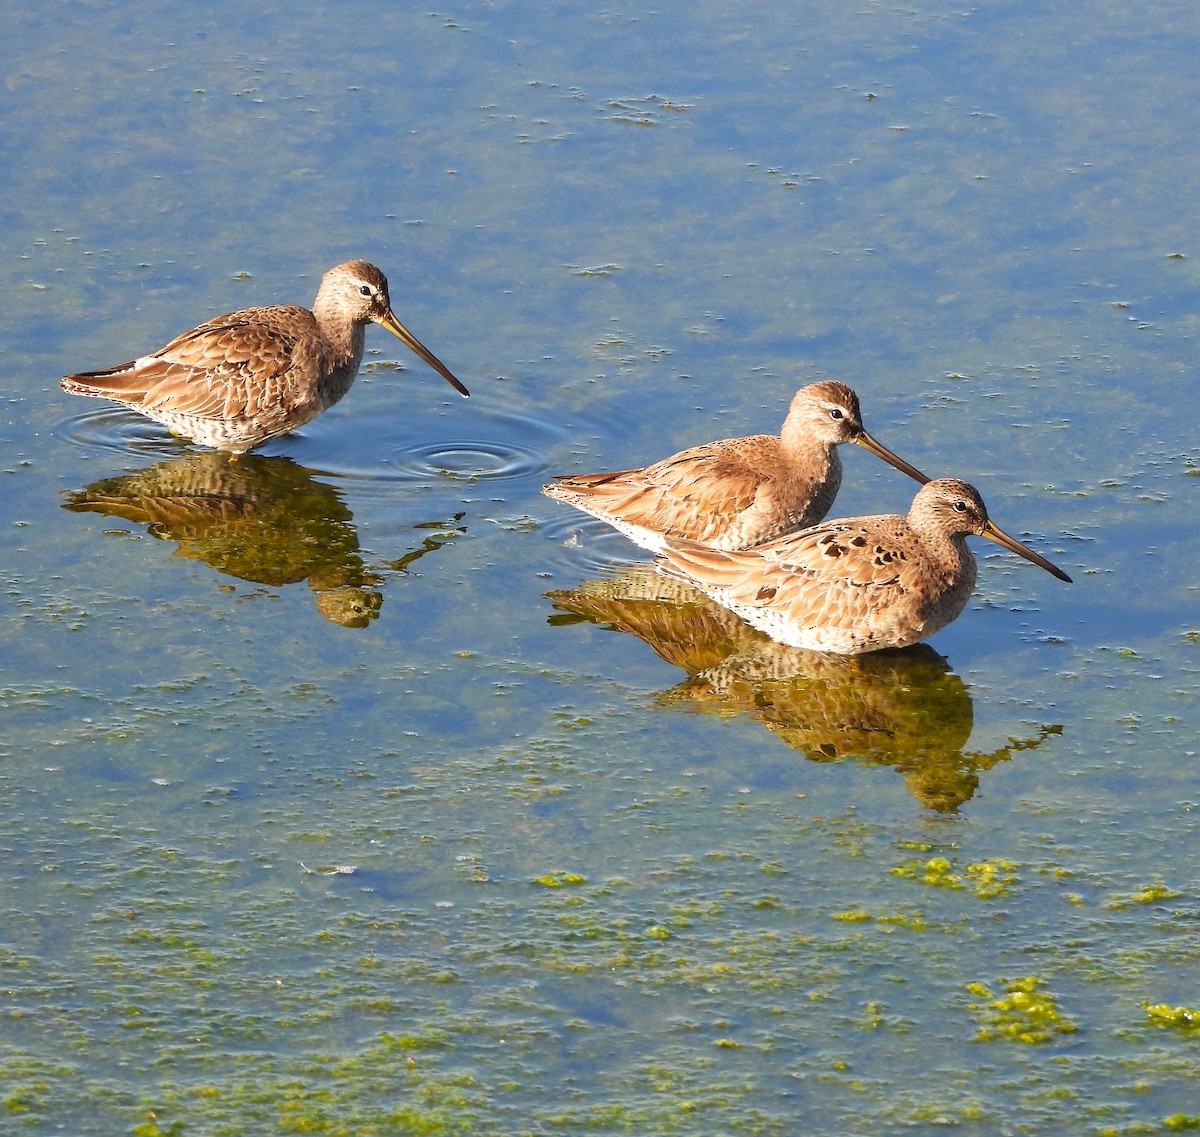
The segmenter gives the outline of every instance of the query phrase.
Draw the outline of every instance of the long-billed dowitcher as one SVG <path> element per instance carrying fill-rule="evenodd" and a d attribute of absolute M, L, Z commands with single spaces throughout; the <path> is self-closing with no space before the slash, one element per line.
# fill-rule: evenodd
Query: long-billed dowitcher
<path fill-rule="evenodd" d="M 666 542 L 655 565 L 663 574 L 682 578 L 775 639 L 790 646 L 849 655 L 918 643 L 953 621 L 965 607 L 976 581 L 976 561 L 965 540 L 968 535 L 984 536 L 1070 583 L 1067 574 L 990 522 L 982 498 L 972 486 L 955 479 L 937 479 L 921 487 L 907 516 L 879 515 L 826 522 L 741 552 L 717 550 L 691 541 Z"/>
<path fill-rule="evenodd" d="M 373 321 L 392 333 L 467 398 L 469 391 L 392 313 L 385 274 L 369 262 L 354 260 L 337 266 L 325 273 L 311 311 L 297 306 L 256 307 L 216 317 L 181 335 L 156 352 L 110 368 L 66 376 L 60 384 L 71 393 L 107 398 L 121 403 L 197 443 L 238 454 L 307 423 L 344 397 L 355 379 L 363 356 L 365 324 Z"/>
<path fill-rule="evenodd" d="M 666 539 L 690 539 L 718 549 L 740 550 L 814 524 L 826 516 L 840 487 L 843 470 L 837 447 L 854 442 L 922 483 L 930 480 L 877 441 L 864 428 L 856 392 L 840 382 L 824 381 L 802 387 L 794 396 L 780 434 L 732 438 L 692 447 L 644 468 L 608 473 L 557 477 L 542 492 L 604 520 L 639 545 L 658 552 Z"/>

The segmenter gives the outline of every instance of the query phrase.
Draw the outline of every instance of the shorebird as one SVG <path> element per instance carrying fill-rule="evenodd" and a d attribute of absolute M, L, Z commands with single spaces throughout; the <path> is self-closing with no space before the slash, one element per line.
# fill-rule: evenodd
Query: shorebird
<path fill-rule="evenodd" d="M 922 483 L 930 480 L 873 438 L 864 428 L 856 393 L 841 382 L 823 381 L 801 388 L 794 396 L 780 434 L 732 438 L 692 447 L 644 468 L 607 473 L 561 476 L 542 488 L 544 493 L 604 520 L 640 546 L 658 552 L 665 540 L 686 539 L 724 550 L 740 550 L 820 522 L 830 509 L 842 482 L 842 466 L 837 447 L 854 442 Z"/>
<path fill-rule="evenodd" d="M 976 561 L 965 540 L 970 534 L 986 537 L 1069 583 L 1068 575 L 991 522 L 981 497 L 971 485 L 955 479 L 937 479 L 921 487 L 907 516 L 881 515 L 830 521 L 740 552 L 721 550 L 684 540 L 666 542 L 654 565 L 662 573 L 687 581 L 776 640 L 793 647 L 851 655 L 919 643 L 957 618 L 966 606 L 976 581 Z"/>
<path fill-rule="evenodd" d="M 368 262 L 356 260 L 336 266 L 324 275 L 312 309 L 286 305 L 251 308 L 217 317 L 180 336 L 156 352 L 113 367 L 66 376 L 60 383 L 68 392 L 110 399 L 167 426 L 171 431 L 201 445 L 240 454 L 308 422 L 344 397 L 355 379 L 363 356 L 365 325 L 371 321 L 387 329 L 467 398 L 469 391 L 392 313 L 385 274 Z"/>

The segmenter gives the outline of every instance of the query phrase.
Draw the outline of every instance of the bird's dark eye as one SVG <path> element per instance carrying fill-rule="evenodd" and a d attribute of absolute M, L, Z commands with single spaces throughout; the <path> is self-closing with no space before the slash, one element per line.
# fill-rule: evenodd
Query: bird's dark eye
<path fill-rule="evenodd" d="M 956 499 L 952 505 L 953 509 L 957 512 L 963 512 L 967 511 L 968 507 L 967 503 L 960 499 Z"/>
<path fill-rule="evenodd" d="M 365 298 L 369 298 L 373 295 L 373 291 L 370 285 L 366 284 L 362 284 L 359 288 L 360 295 Z"/>
<path fill-rule="evenodd" d="M 835 421 L 841 421 L 845 416 L 844 411 L 840 408 L 830 408 L 829 414 L 831 419 Z"/>

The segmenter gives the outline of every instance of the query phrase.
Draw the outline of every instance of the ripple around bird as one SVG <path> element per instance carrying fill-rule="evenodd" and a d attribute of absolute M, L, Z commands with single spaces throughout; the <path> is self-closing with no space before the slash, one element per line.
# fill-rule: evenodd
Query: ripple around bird
<path fill-rule="evenodd" d="M 369 416 L 360 410 L 323 416 L 303 428 L 300 436 L 279 441 L 291 456 L 304 465 L 341 480 L 369 484 L 390 483 L 529 483 L 531 489 L 548 479 L 551 472 L 568 463 L 568 448 L 580 435 L 597 432 L 591 424 L 555 422 L 538 410 L 481 408 L 454 403 L 448 408 L 415 409 L 401 421 L 389 416 Z M 352 431 L 354 444 L 348 445 L 345 437 Z"/>
<path fill-rule="evenodd" d="M 514 411 L 476 413 L 461 432 L 452 414 L 433 412 L 408 417 L 401 426 L 388 416 L 326 415 L 302 427 L 298 433 L 270 441 L 258 453 L 282 452 L 307 467 L 344 480 L 370 482 L 430 482 L 445 480 L 468 482 L 513 479 L 544 480 L 552 466 L 561 463 L 563 450 L 577 432 L 536 414 Z M 156 456 L 178 455 L 189 444 L 170 435 L 163 426 L 117 405 L 99 404 L 62 419 L 57 430 L 61 436 L 84 451 Z M 347 434 L 353 431 L 354 444 L 347 445 Z"/>
<path fill-rule="evenodd" d="M 546 505 L 555 510 L 554 515 L 541 522 L 540 530 L 553 550 L 544 560 L 548 570 L 561 570 L 573 580 L 595 573 L 606 574 L 627 570 L 634 564 L 649 564 L 650 554 L 641 549 L 603 521 L 561 504 L 547 501 Z"/>
<path fill-rule="evenodd" d="M 55 433 L 84 451 L 95 454 L 113 453 L 143 457 L 168 457 L 180 455 L 188 444 L 171 435 L 163 426 L 115 404 L 97 403 L 60 420 Z"/>

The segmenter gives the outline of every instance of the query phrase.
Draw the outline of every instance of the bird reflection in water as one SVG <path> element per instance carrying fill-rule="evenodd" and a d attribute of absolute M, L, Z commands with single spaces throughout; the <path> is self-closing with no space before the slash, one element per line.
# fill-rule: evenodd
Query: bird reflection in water
<path fill-rule="evenodd" d="M 578 588 L 546 594 L 560 614 L 549 621 L 560 625 L 585 620 L 631 633 L 646 641 L 661 658 L 687 672 L 688 679 L 657 696 L 660 704 L 726 715 L 745 714 L 757 719 L 790 746 L 815 762 L 840 761 L 852 756 L 866 763 L 893 766 L 917 800 L 939 813 L 952 813 L 973 796 L 982 772 L 1062 731 L 1060 726 L 1042 726 L 1034 739 L 1010 739 L 1008 745 L 988 754 L 964 750 L 973 727 L 973 704 L 965 684 L 941 655 L 925 644 L 852 656 L 801 650 L 776 643 L 684 582 L 663 578 L 647 567 L 585 583 Z"/>
<path fill-rule="evenodd" d="M 337 491 L 288 458 L 245 455 L 233 464 L 220 452 L 199 453 L 153 465 L 137 472 L 98 481 L 83 490 L 66 493 L 65 510 L 99 513 L 145 526 L 149 535 L 178 543 L 177 555 L 200 561 L 229 576 L 274 588 L 307 580 L 320 615 L 341 626 L 363 628 L 380 614 L 383 574 L 366 566 L 352 514 Z M 415 528 L 433 530 L 418 548 L 385 569 L 405 572 L 414 560 L 464 532 L 460 513 L 448 522 L 432 522 Z"/>

